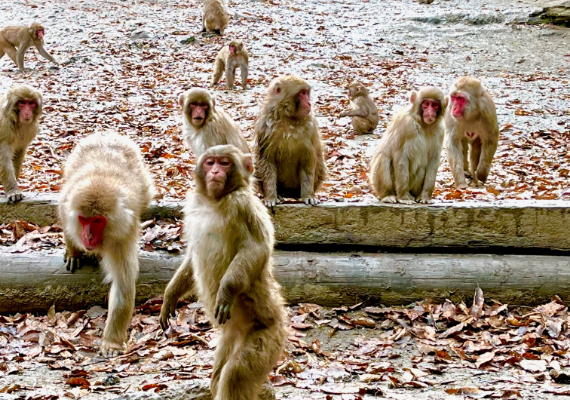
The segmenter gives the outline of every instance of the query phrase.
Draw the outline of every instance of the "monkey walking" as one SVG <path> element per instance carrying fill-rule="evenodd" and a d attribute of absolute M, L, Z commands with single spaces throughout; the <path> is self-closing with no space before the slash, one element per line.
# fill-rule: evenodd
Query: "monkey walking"
<path fill-rule="evenodd" d="M 5 27 L 0 30 L 0 60 L 6 53 L 13 60 L 21 72 L 25 72 L 24 63 L 24 56 L 29 47 L 34 46 L 36 47 L 41 56 L 54 63 L 58 64 L 56 60 L 44 49 L 44 39 L 45 30 L 41 24 L 35 22 L 28 26 L 9 26 Z"/>
<path fill-rule="evenodd" d="M 160 318 L 161 327 L 166 330 L 169 325 L 168 317 L 174 313 L 178 299 L 195 288 L 210 320 L 220 327 L 221 335 L 216 351 L 211 383 L 212 400 L 257 400 L 268 374 L 280 358 L 286 339 L 284 301 L 280 293 L 280 287 L 273 277 L 272 260 L 274 241 L 273 226 L 267 210 L 253 192 L 251 177 L 253 167 L 251 156 L 245 155 L 233 145 L 219 145 L 207 149 L 198 160 L 195 174 L 197 187 L 194 193 L 189 194 L 185 210 L 185 234 L 188 245 L 185 259 L 166 288 Z"/>

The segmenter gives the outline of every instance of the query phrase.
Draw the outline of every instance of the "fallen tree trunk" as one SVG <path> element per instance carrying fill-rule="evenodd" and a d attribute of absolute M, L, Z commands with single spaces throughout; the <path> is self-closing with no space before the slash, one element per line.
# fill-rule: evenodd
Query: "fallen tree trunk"
<path fill-rule="evenodd" d="M 320 245 L 369 246 L 389 248 L 456 248 L 483 249 L 496 247 L 503 248 L 542 249 L 570 251 L 570 201 L 521 201 L 494 203 L 473 202 L 441 203 L 430 205 L 402 205 L 354 203 L 327 203 L 317 206 L 308 206 L 300 204 L 283 204 L 275 207 L 273 217 L 276 239 L 278 245 Z M 33 198 L 31 194 L 21 203 L 7 205 L 5 198 L 0 198 L 0 223 L 21 220 L 31 221 L 43 226 L 57 222 L 57 196 L 41 194 Z M 182 217 L 182 203 L 155 203 L 143 215 L 143 220 Z"/>
<path fill-rule="evenodd" d="M 276 278 L 283 286 L 284 293 L 289 303 L 312 302 L 324 305 L 352 304 L 364 301 L 369 305 L 386 305 L 405 304 L 430 297 L 438 301 L 449 298 L 455 301 L 469 300 L 478 286 L 482 288 L 487 298 L 491 297 L 503 302 L 529 305 L 542 303 L 556 293 L 564 300 L 570 300 L 570 257 L 468 254 L 358 254 L 336 253 L 276 252 L 274 260 Z M 34 253 L 24 254 L 0 253 L 0 313 L 27 312 L 44 312 L 54 303 L 58 310 L 85 308 L 98 304 L 106 307 L 107 286 L 101 283 L 100 270 L 95 267 L 84 268 L 72 274 L 66 271 L 63 262 L 63 253 L 53 254 Z M 165 286 L 182 260 L 182 256 L 173 256 L 157 253 L 142 253 L 140 259 L 140 275 L 137 285 L 137 304 L 162 294 Z"/>

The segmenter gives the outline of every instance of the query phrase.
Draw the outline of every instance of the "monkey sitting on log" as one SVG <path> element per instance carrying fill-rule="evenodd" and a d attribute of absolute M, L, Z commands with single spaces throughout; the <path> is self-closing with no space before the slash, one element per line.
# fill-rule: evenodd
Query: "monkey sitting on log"
<path fill-rule="evenodd" d="M 343 111 L 340 113 L 339 117 L 352 117 L 352 125 L 356 133 L 361 134 L 365 134 L 372 133 L 377 126 L 379 121 L 379 117 L 377 108 L 369 93 L 368 89 L 360 82 L 353 82 L 348 89 L 348 95 L 351 105 L 351 109 Z"/>
<path fill-rule="evenodd" d="M 424 203 L 431 203 L 439 164 L 444 133 L 442 122 L 447 103 L 442 91 L 434 87 L 425 87 L 418 92 L 413 91 L 410 96 L 410 105 L 394 116 L 386 132 L 381 140 L 370 166 L 370 181 L 374 192 L 382 202 L 391 203 L 413 204 L 417 202 Z"/>
<path fill-rule="evenodd" d="M 179 103 L 182 109 L 184 129 L 183 130 L 185 139 L 197 158 L 208 148 L 216 145 L 231 144 L 237 147 L 244 153 L 249 153 L 249 149 L 247 143 L 238 126 L 225 111 L 215 105 L 215 99 L 209 91 L 199 88 L 193 88 L 179 96 Z"/>
<path fill-rule="evenodd" d="M 196 289 L 198 297 L 211 321 L 220 326 L 221 334 L 216 351 L 211 383 L 212 400 L 257 400 L 268 374 L 280 358 L 286 339 L 284 302 L 280 292 L 280 287 L 273 277 L 272 257 L 274 242 L 274 229 L 267 210 L 253 192 L 251 178 L 253 166 L 250 155 L 245 155 L 233 145 L 222 145 L 209 148 L 199 158 L 196 168 L 196 191 L 188 196 L 185 212 L 185 236 L 188 244 L 185 259 L 166 288 L 160 318 L 161 327 L 165 330 L 169 327 L 168 317 L 175 312 L 178 299 Z"/>
<path fill-rule="evenodd" d="M 40 117 L 42 113 L 42 96 L 39 91 L 27 85 L 18 85 L 11 88 L 0 100 L 0 182 L 3 186 L 9 203 L 15 203 L 22 200 L 23 196 L 19 189 L 17 180 L 21 172 L 24 157 L 28 146 L 40 130 Z"/>
<path fill-rule="evenodd" d="M 53 63 L 57 64 L 56 60 L 44 49 L 44 40 L 45 30 L 41 24 L 35 22 L 28 26 L 9 26 L 5 27 L 0 30 L 0 60 L 6 53 L 12 59 L 19 69 L 20 72 L 24 72 L 24 56 L 29 47 L 35 46 L 40 54 L 45 58 Z"/>
<path fill-rule="evenodd" d="M 218 54 L 214 64 L 214 69 L 212 79 L 212 86 L 217 85 L 225 70 L 226 78 L 226 89 L 230 90 L 234 90 L 234 82 L 236 69 L 240 68 L 243 91 L 247 89 L 248 65 L 248 54 L 242 42 L 238 40 L 232 40 L 229 44 L 223 47 Z"/>
<path fill-rule="evenodd" d="M 453 85 L 450 92 L 450 105 L 445 116 L 446 134 L 446 146 L 449 164 L 453 175 L 456 187 L 463 188 L 467 187 L 466 177 L 471 177 L 474 186 L 479 186 L 479 181 L 486 182 L 499 141 L 499 126 L 494 101 L 478 79 L 470 77 L 461 77 Z"/>
<path fill-rule="evenodd" d="M 153 196 L 154 188 L 149 172 L 144 164 L 140 151 L 134 142 L 115 133 L 90 135 L 79 142 L 67 160 L 63 174 L 64 183 L 59 204 L 59 215 L 62 223 L 66 248 L 66 267 L 72 272 L 81 266 L 81 261 L 84 254 L 99 256 L 106 281 L 111 283 L 109 298 L 108 316 L 102 339 L 101 352 L 105 357 L 112 357 L 122 353 L 126 346 L 127 332 L 134 308 L 136 289 L 135 285 L 139 270 L 138 257 L 141 212 L 148 206 Z"/>
<path fill-rule="evenodd" d="M 267 206 L 272 207 L 286 197 L 299 198 L 307 204 L 314 205 L 320 203 L 315 193 L 320 187 L 327 174 L 323 156 L 322 145 L 316 119 L 312 112 L 310 97 L 311 87 L 304 79 L 294 76 L 283 76 L 275 79 L 270 83 L 266 99 L 260 112 L 255 128 L 257 151 L 256 171 Z"/>

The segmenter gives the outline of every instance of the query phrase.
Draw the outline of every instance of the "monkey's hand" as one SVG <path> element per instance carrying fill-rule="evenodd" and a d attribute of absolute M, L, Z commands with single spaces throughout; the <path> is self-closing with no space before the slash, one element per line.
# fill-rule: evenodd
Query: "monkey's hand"
<path fill-rule="evenodd" d="M 417 203 L 427 204 L 431 204 L 433 203 L 432 199 L 427 196 L 421 196 L 421 198 L 417 200 L 419 202 Z"/>
<path fill-rule="evenodd" d="M 397 200 L 395 196 L 391 195 L 392 196 L 387 196 L 381 199 L 380 201 L 384 203 L 388 203 L 395 204 L 397 203 Z"/>
<path fill-rule="evenodd" d="M 302 200 L 305 204 L 310 205 L 316 205 L 320 203 L 319 199 L 316 197 L 306 197 L 308 198 L 303 198 Z"/>
<path fill-rule="evenodd" d="M 125 344 L 121 344 L 107 341 L 103 339 L 101 346 L 100 351 L 103 356 L 107 358 L 117 357 L 118 356 L 124 353 L 124 352 L 126 348 Z"/>
<path fill-rule="evenodd" d="M 15 203 L 20 202 L 23 198 L 23 196 L 21 192 L 17 189 L 16 189 L 6 194 L 7 195 L 8 203 Z"/>
<path fill-rule="evenodd" d="M 220 325 L 222 325 L 226 322 L 231 318 L 231 309 L 234 301 L 233 297 L 228 296 L 224 294 L 220 289 L 218 293 L 215 306 L 215 312 L 214 316 Z"/>
<path fill-rule="evenodd" d="M 169 320 L 170 316 L 174 316 L 176 309 L 177 301 L 170 301 L 165 295 L 161 309 L 159 319 L 161 328 L 165 332 L 170 327 Z"/>
<path fill-rule="evenodd" d="M 281 201 L 278 197 L 267 197 L 264 199 L 264 203 L 266 207 L 272 207 L 276 205 L 277 204 L 281 203 L 282 199 Z"/>

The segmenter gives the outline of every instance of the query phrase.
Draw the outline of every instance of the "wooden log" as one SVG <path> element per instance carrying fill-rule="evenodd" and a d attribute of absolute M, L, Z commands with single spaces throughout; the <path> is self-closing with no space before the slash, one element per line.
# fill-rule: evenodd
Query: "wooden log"
<path fill-rule="evenodd" d="M 431 205 L 401 205 L 353 203 L 327 203 L 317 206 L 308 206 L 300 204 L 283 204 L 275 207 L 273 217 L 275 228 L 276 240 L 279 245 L 326 245 L 371 246 L 387 248 L 486 248 L 493 247 L 559 250 L 570 251 L 570 201 L 507 201 L 499 203 L 468 202 L 448 203 L 438 203 Z M 28 195 L 22 203 L 7 205 L 4 197 L 0 198 L 0 224 L 20 219 L 34 222 L 43 226 L 57 222 L 57 198 L 54 194 Z M 142 216 L 142 220 L 182 217 L 182 203 L 166 203 L 153 204 Z"/>
<path fill-rule="evenodd" d="M 277 251 L 274 258 L 275 274 L 289 303 L 310 302 L 326 305 L 354 304 L 363 301 L 368 305 L 401 305 L 428 298 L 440 301 L 447 299 L 470 302 L 477 285 L 482 288 L 487 298 L 491 297 L 503 302 L 530 305 L 542 303 L 557 293 L 564 301 L 570 301 L 570 256 L 550 256 L 463 254 L 372 254 L 285 252 Z M 87 267 L 71 274 L 64 269 L 62 251 L 53 254 L 33 253 L 20 254 L 0 253 L 0 313 L 27 312 L 44 312 L 54 303 L 57 310 L 86 308 L 96 304 L 106 306 L 107 285 L 102 285 L 99 268 Z M 140 275 L 137 285 L 137 304 L 162 294 L 165 286 L 182 261 L 182 257 L 158 253 L 140 253 Z"/>

